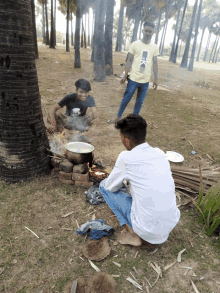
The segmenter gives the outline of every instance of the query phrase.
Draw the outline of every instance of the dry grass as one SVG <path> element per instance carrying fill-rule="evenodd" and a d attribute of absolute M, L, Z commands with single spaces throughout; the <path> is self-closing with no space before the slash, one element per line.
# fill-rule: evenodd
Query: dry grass
<path fill-rule="evenodd" d="M 119 293 L 127 292 L 132 293 L 141 291 L 125 280 L 131 273 L 136 276 L 138 282 L 141 286 L 145 276 L 152 285 L 157 277 L 156 273 L 149 265 L 149 261 L 156 262 L 162 270 L 163 275 L 150 291 L 155 293 L 172 292 L 193 292 L 192 280 L 200 292 L 219 292 L 219 250 L 217 240 L 206 236 L 202 225 L 197 224 L 198 216 L 194 208 L 186 205 L 181 207 L 181 219 L 177 226 L 172 232 L 168 240 L 154 254 L 146 245 L 139 248 L 127 246 L 113 245 L 120 230 L 119 223 L 105 203 L 99 207 L 94 207 L 85 201 L 84 190 L 72 186 L 60 185 L 56 177 L 47 176 L 43 178 L 37 178 L 31 182 L 10 185 L 4 182 L 0 182 L 0 291 L 13 293 L 36 292 L 61 292 L 67 282 L 81 276 L 91 276 L 95 272 L 86 259 L 80 255 L 85 238 L 75 234 L 77 228 L 76 219 L 80 225 L 86 222 L 94 214 L 116 229 L 116 233 L 110 239 L 111 254 L 105 260 L 95 263 L 102 271 L 121 276 L 116 278 Z M 170 65 L 166 60 L 160 59 L 159 64 L 161 82 L 170 84 L 172 92 L 150 90 L 140 114 L 150 123 L 147 141 L 153 146 L 157 146 L 164 150 L 171 150 L 179 152 L 185 157 L 184 166 L 197 167 L 201 159 L 196 155 L 191 155 L 192 147 L 187 140 L 193 144 L 195 150 L 203 159 L 203 165 L 212 165 L 219 166 L 220 161 L 219 130 L 219 118 L 218 79 L 215 71 L 209 71 L 210 80 L 216 88 L 208 91 L 195 86 L 193 82 L 200 79 L 208 73 L 201 70 L 183 75 L 176 65 Z M 105 166 L 113 167 L 115 161 L 120 151 L 124 150 L 117 131 L 110 125 L 106 123 L 108 119 L 115 117 L 124 91 L 125 86 L 120 87 L 118 79 L 114 76 L 108 77 L 106 83 L 94 83 L 93 68 L 90 60 L 90 50 L 81 49 L 82 69 L 73 69 L 74 51 L 66 54 L 62 45 L 56 50 L 51 50 L 41 46 L 40 51 L 40 58 L 37 62 L 40 92 L 46 108 L 58 101 L 66 94 L 74 90 L 74 83 L 78 78 L 85 77 L 91 81 L 93 93 L 100 113 L 101 129 L 91 137 L 92 142 L 95 147 L 95 158 L 102 157 Z M 124 61 L 124 53 L 114 53 L 114 73 L 120 75 L 123 70 L 119 64 Z M 186 248 L 182 256 L 182 263 L 177 263 L 165 272 L 165 266 L 175 261 L 179 251 Z M 134 101 L 133 99 L 126 110 L 125 115 L 133 111 Z M 188 200 L 181 194 L 179 204 Z M 24 227 L 26 226 L 38 235 L 39 239 Z M 111 260 L 121 263 L 121 268 L 114 265 Z M 192 267 L 185 276 L 186 270 L 180 266 Z M 74 211 L 69 217 L 61 218 L 65 214 Z M 207 153 L 214 159 L 214 163 L 207 158 Z M 139 275 L 135 274 L 133 267 L 137 269 Z M 64 230 L 65 227 L 73 230 Z"/>

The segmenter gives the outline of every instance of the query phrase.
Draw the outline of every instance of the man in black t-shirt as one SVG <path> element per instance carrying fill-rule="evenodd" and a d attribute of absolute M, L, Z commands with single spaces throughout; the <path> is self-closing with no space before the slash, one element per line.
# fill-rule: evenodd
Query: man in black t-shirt
<path fill-rule="evenodd" d="M 50 108 L 49 113 L 49 124 L 48 130 L 51 132 L 56 132 L 58 124 L 60 124 L 64 127 L 68 129 L 73 130 L 87 131 L 91 125 L 100 126 L 99 120 L 98 113 L 97 113 L 95 101 L 93 97 L 88 94 L 91 89 L 90 83 L 84 79 L 80 79 L 75 82 L 76 89 L 76 93 L 66 95 L 62 100 Z M 57 111 L 65 106 L 66 106 L 66 111 L 65 115 L 64 115 Z M 87 112 L 88 109 L 92 109 L 90 113 Z"/>

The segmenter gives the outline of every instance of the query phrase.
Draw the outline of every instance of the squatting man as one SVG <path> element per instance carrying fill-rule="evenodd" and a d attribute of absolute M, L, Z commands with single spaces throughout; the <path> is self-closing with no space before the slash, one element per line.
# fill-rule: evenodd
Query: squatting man
<path fill-rule="evenodd" d="M 151 147 L 145 140 L 147 131 L 147 122 L 139 115 L 131 114 L 115 123 L 115 128 L 119 130 L 122 142 L 127 151 L 122 151 L 118 157 L 113 170 L 109 176 L 100 183 L 100 191 L 106 202 L 117 217 L 121 226 L 123 226 L 118 242 L 122 244 L 129 244 L 135 246 L 140 246 L 143 240 L 152 244 L 160 244 L 166 241 L 171 231 L 177 224 L 180 218 L 180 212 L 176 204 L 175 187 L 169 162 L 164 152 L 160 149 Z M 125 180 L 129 181 L 130 193 L 123 191 L 124 183 Z"/>
<path fill-rule="evenodd" d="M 62 100 L 51 107 L 49 111 L 49 119 L 48 124 L 49 124 L 48 128 L 49 132 L 54 132 L 62 130 L 63 127 L 70 130 L 78 130 L 81 132 L 88 131 L 89 127 L 93 125 L 98 126 L 100 125 L 99 118 L 96 107 L 95 100 L 92 96 L 89 95 L 89 91 L 91 91 L 91 85 L 86 79 L 80 79 L 75 82 L 76 89 L 76 93 L 72 93 L 65 96 Z M 65 115 L 57 111 L 63 107 L 66 106 L 66 111 Z"/>

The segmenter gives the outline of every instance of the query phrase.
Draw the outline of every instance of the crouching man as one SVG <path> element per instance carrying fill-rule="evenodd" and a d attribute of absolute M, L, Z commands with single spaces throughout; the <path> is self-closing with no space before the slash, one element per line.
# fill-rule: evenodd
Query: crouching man
<path fill-rule="evenodd" d="M 142 239 L 152 244 L 160 244 L 166 241 L 171 231 L 177 224 L 180 218 L 180 212 L 176 205 L 175 187 L 169 163 L 165 155 L 161 150 L 152 147 L 145 141 L 147 126 L 146 121 L 139 115 L 131 114 L 115 123 L 115 127 L 120 130 L 121 140 L 127 151 L 122 151 L 119 155 L 113 170 L 109 176 L 100 183 L 100 191 L 106 202 L 117 217 L 123 229 L 119 237 L 118 242 L 122 244 L 128 244 L 139 247 L 142 243 Z M 131 192 L 127 194 L 120 190 L 124 185 L 123 180 L 128 180 Z"/>
<path fill-rule="evenodd" d="M 80 132 L 87 131 L 91 125 L 98 126 L 100 125 L 99 120 L 98 113 L 97 113 L 95 101 L 93 97 L 88 94 L 91 89 L 90 83 L 84 79 L 80 79 L 75 82 L 76 89 L 76 93 L 72 93 L 67 95 L 59 102 L 50 108 L 49 113 L 49 119 L 48 124 L 49 124 L 48 128 L 49 132 L 54 132 L 62 130 L 63 127 L 70 130 L 79 130 Z M 65 106 L 66 106 L 66 111 L 65 115 L 57 111 Z"/>

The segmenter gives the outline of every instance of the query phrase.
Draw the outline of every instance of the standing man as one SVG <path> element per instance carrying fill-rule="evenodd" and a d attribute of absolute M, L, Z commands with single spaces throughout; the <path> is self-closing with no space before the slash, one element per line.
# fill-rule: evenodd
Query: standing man
<path fill-rule="evenodd" d="M 144 37 L 140 40 L 133 42 L 130 47 L 127 56 L 125 66 L 125 74 L 120 82 L 123 83 L 128 79 L 127 87 L 125 91 L 124 96 L 119 109 L 116 120 L 111 121 L 114 122 L 120 119 L 124 111 L 131 99 L 136 89 L 137 89 L 137 95 L 136 102 L 134 108 L 133 114 L 139 115 L 140 111 L 148 90 L 152 67 L 154 76 L 153 88 L 156 90 L 157 88 L 158 68 L 157 57 L 159 54 L 159 50 L 157 44 L 151 44 L 151 39 L 153 35 L 155 26 L 153 22 L 148 21 L 143 24 L 143 28 L 142 32 Z M 131 69 L 130 75 L 128 74 Z"/>

